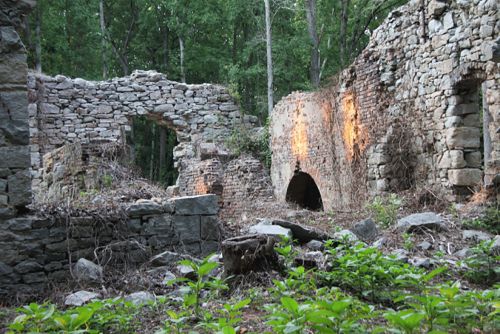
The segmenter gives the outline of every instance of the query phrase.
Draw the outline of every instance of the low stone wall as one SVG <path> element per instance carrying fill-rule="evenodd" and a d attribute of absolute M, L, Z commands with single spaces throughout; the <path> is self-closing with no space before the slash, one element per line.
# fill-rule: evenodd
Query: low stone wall
<path fill-rule="evenodd" d="M 41 289 L 49 282 L 56 282 L 70 279 L 70 264 L 81 258 L 95 261 L 104 266 L 120 264 L 130 266 L 137 266 L 146 262 L 152 255 L 168 250 L 178 251 L 196 256 L 203 256 L 218 250 L 220 238 L 220 229 L 217 215 L 219 210 L 217 196 L 213 195 L 182 197 L 161 202 L 146 200 L 140 200 L 128 207 L 123 217 L 106 217 L 96 216 L 45 218 L 30 216 L 9 219 L 3 222 L 0 232 L 0 295 L 14 295 L 20 293 L 28 293 Z"/>

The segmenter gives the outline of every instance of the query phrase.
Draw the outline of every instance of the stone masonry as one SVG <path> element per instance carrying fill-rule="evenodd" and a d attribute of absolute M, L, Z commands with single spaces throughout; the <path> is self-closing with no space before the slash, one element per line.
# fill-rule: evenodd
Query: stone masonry
<path fill-rule="evenodd" d="M 59 282 L 71 279 L 70 266 L 80 258 L 85 258 L 105 266 L 109 264 L 127 266 L 141 265 L 149 260 L 151 256 L 167 250 L 201 256 L 217 251 L 220 240 L 220 229 L 217 214 L 219 209 L 216 195 L 202 195 L 204 196 L 182 197 L 170 200 L 139 200 L 127 208 L 127 218 L 113 221 L 113 217 L 105 217 L 105 221 L 95 216 L 45 217 L 25 216 L 4 221 L 0 233 L 0 296 L 31 293 L 41 289 L 49 282 Z"/>
<path fill-rule="evenodd" d="M 3 220 L 11 218 L 21 212 L 25 211 L 25 207 L 31 202 L 31 184 L 29 172 L 30 160 L 29 150 L 28 103 L 27 90 L 26 86 L 27 76 L 26 51 L 16 31 L 22 21 L 22 17 L 30 11 L 34 3 L 28 0 L 16 1 L 0 1 L 0 225 L 3 224 Z"/>
<path fill-rule="evenodd" d="M 463 0 L 457 1 L 435 0 L 412 0 L 406 5 L 393 11 L 380 27 L 372 33 L 370 43 L 349 68 L 340 73 L 325 89 L 310 93 L 293 93 L 284 99 L 274 108 L 271 125 L 272 148 L 273 152 L 271 174 L 276 197 L 284 202 L 292 179 L 309 173 L 319 189 L 325 209 L 342 209 L 357 204 L 376 194 L 401 190 L 420 186 L 451 200 L 461 199 L 482 186 L 498 187 L 500 174 L 500 73 L 499 69 L 500 29 L 498 2 L 494 0 Z"/>

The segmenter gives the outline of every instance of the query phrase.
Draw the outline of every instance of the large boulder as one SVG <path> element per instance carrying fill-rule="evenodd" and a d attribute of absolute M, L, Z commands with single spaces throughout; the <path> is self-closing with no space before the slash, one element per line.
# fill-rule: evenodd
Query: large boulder
<path fill-rule="evenodd" d="M 352 228 L 351 231 L 360 239 L 364 241 L 371 241 L 375 240 L 379 233 L 379 232 L 375 223 L 370 219 L 366 219 L 356 223 Z"/>
<path fill-rule="evenodd" d="M 423 229 L 430 229 L 439 231 L 445 229 L 444 222 L 436 213 L 432 212 L 426 212 L 424 213 L 419 213 L 410 215 L 405 217 L 398 220 L 397 225 L 397 229 L 402 232 L 408 233 L 421 231 Z"/>
<path fill-rule="evenodd" d="M 75 279 L 80 282 L 89 283 L 101 282 L 103 277 L 103 268 L 100 266 L 90 261 L 83 258 L 80 258 L 74 266 L 73 270 L 73 274 Z"/>
<path fill-rule="evenodd" d="M 176 215 L 214 215 L 218 214 L 219 208 L 217 195 L 211 194 L 207 194 L 208 195 L 189 196 L 174 198 L 169 201 L 173 206 Z"/>
<path fill-rule="evenodd" d="M 272 224 L 280 226 L 285 228 L 291 230 L 294 239 L 296 239 L 299 243 L 304 244 L 309 242 L 312 240 L 317 240 L 321 241 L 330 239 L 330 236 L 327 234 L 309 227 L 304 226 L 299 224 L 288 221 L 274 219 L 276 220 L 272 220 Z"/>

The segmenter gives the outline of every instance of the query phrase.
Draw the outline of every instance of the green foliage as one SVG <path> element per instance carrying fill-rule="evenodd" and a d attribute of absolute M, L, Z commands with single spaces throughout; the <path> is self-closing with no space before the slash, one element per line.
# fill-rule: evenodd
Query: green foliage
<path fill-rule="evenodd" d="M 464 228 L 484 230 L 494 234 L 500 234 L 500 205 L 495 205 L 486 208 L 484 216 L 477 218 L 465 220 L 462 223 Z"/>
<path fill-rule="evenodd" d="M 135 315 L 138 311 L 137 307 L 130 302 L 126 302 L 121 299 L 110 299 L 106 300 L 92 302 L 86 305 L 65 310 L 58 310 L 55 305 L 49 304 L 40 304 L 33 303 L 18 309 L 21 314 L 15 318 L 9 327 L 9 333 L 45 333 L 50 332 L 73 333 L 97 333 L 113 331 L 118 332 L 127 332 L 131 330 Z"/>
<path fill-rule="evenodd" d="M 268 118 L 264 127 L 260 133 L 256 134 L 251 133 L 246 127 L 242 126 L 233 130 L 230 136 L 226 140 L 226 146 L 238 156 L 242 154 L 250 154 L 255 157 L 256 157 L 269 169 L 271 165 L 271 152 L 270 143 L 269 122 Z"/>
<path fill-rule="evenodd" d="M 206 290 L 216 292 L 227 289 L 228 288 L 224 281 L 214 277 L 210 277 L 211 272 L 219 266 L 218 262 L 210 261 L 210 258 L 214 255 L 211 254 L 199 262 L 188 260 L 183 260 L 178 263 L 180 264 L 189 267 L 193 270 L 196 276 L 196 280 L 191 280 L 187 278 L 178 278 L 168 283 L 169 284 L 178 283 L 182 283 L 184 288 L 185 293 L 183 296 L 183 306 L 186 310 L 189 309 L 194 308 L 194 314 L 199 318 L 201 314 L 200 310 L 201 300 L 201 291 Z"/>
<path fill-rule="evenodd" d="M 465 263 L 469 269 L 465 271 L 465 276 L 470 280 L 477 283 L 490 284 L 498 281 L 500 274 L 500 256 L 493 253 L 492 247 L 494 243 L 494 240 L 481 241 L 477 246 L 471 248 L 472 255 L 466 258 Z"/>
<path fill-rule="evenodd" d="M 367 208 L 372 214 L 375 220 L 379 223 L 386 228 L 396 223 L 398 211 L 403 203 L 402 199 L 395 194 L 391 194 L 387 197 L 382 197 L 378 196 L 373 199 L 372 203 L 368 204 Z"/>
<path fill-rule="evenodd" d="M 403 245 L 404 249 L 410 252 L 414 249 L 414 244 L 412 235 L 408 233 L 403 233 L 403 237 L 404 241 Z"/>

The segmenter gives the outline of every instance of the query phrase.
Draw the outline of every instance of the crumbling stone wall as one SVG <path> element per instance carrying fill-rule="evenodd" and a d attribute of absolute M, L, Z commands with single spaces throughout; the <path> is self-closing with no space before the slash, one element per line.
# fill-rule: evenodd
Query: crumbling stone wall
<path fill-rule="evenodd" d="M 0 238 L 2 249 L 0 257 L 0 296 L 31 293 L 41 290 L 49 282 L 58 282 L 71 280 L 70 266 L 80 258 L 96 261 L 103 265 L 139 266 L 145 263 L 154 255 L 167 250 L 171 250 L 201 256 L 217 251 L 220 239 L 220 229 L 217 215 L 219 208 L 215 194 L 206 196 L 182 197 L 167 201 L 140 200 L 129 207 L 123 217 L 96 214 L 92 216 L 57 216 L 51 215 L 45 218 L 34 216 L 27 216 L 11 219 L 3 223 Z"/>
<path fill-rule="evenodd" d="M 500 146 L 499 39 L 500 25 L 497 2 L 489 0 L 462 1 L 412 0 L 406 5 L 392 12 L 382 25 L 373 32 L 369 44 L 351 66 L 342 72 L 324 89 L 311 93 L 293 93 L 284 99 L 274 108 L 271 125 L 273 159 L 271 173 L 275 194 L 279 200 L 285 200 L 289 184 L 296 172 L 301 171 L 310 175 L 319 188 L 325 209 L 343 209 L 378 193 L 401 190 L 415 185 L 425 187 L 449 199 L 459 199 L 484 183 L 488 186 L 498 182 L 500 170 Z M 480 91 L 482 95 L 482 113 L 486 121 L 481 120 Z M 485 138 L 481 138 L 483 123 Z"/>
<path fill-rule="evenodd" d="M 33 98 L 29 106 L 30 118 L 32 163 L 36 180 L 41 176 L 35 172 L 40 168 L 41 156 L 67 143 L 79 142 L 86 143 L 98 139 L 106 139 L 114 141 L 125 141 L 126 134 L 131 128 L 131 123 L 134 116 L 144 115 L 176 131 L 179 144 L 174 150 L 175 165 L 181 176 L 186 166 L 193 164 L 199 154 L 201 143 L 223 143 L 233 129 L 242 126 L 254 127 L 258 119 L 253 116 L 242 116 L 238 108 L 225 87 L 209 84 L 191 85 L 170 81 L 162 74 L 152 71 L 135 71 L 131 76 L 100 82 L 92 82 L 81 79 L 72 79 L 62 76 L 50 77 L 31 73 L 28 84 Z"/>
<path fill-rule="evenodd" d="M 34 5 L 32 1 L 22 0 L 20 1 L 1 1 L 0 6 L 0 224 L 4 224 L 4 219 L 8 219 L 25 210 L 25 206 L 31 202 L 31 185 L 29 172 L 30 160 L 29 150 L 28 103 L 26 84 L 27 76 L 26 51 L 16 30 L 20 25 L 22 18 Z"/>

